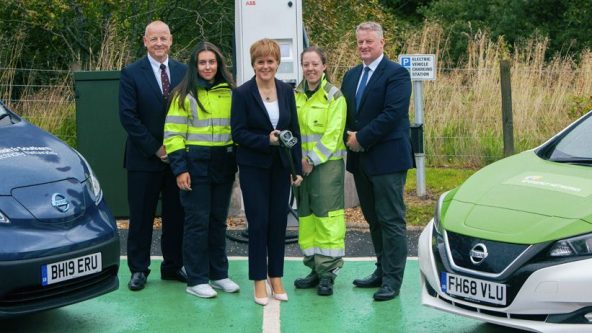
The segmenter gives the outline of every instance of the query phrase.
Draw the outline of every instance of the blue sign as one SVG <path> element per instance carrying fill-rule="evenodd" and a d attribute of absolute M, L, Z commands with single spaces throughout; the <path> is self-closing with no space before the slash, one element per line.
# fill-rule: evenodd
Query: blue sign
<path fill-rule="evenodd" d="M 409 57 L 401 57 L 400 60 L 400 62 L 402 66 L 407 68 L 411 67 L 411 58 Z"/>

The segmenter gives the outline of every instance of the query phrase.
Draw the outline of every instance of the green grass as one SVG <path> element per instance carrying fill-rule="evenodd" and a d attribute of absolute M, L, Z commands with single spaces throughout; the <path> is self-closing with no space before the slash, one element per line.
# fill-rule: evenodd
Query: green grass
<path fill-rule="evenodd" d="M 432 218 L 436 202 L 441 194 L 460 185 L 463 182 L 477 170 L 473 169 L 439 168 L 426 168 L 425 172 L 426 188 L 427 194 L 425 198 L 418 198 L 416 195 L 416 169 L 410 170 L 408 174 L 406 188 L 407 222 L 408 226 L 414 226 L 421 227 L 426 225 Z"/>

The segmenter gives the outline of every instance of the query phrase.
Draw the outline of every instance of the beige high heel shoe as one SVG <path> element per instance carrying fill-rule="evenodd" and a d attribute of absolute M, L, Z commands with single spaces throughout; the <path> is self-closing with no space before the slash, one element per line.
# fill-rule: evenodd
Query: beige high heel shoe
<path fill-rule="evenodd" d="M 273 286 L 271 282 L 271 278 L 268 278 L 267 282 L 268 282 L 271 289 L 271 293 L 273 298 L 280 301 L 288 301 L 288 296 L 286 292 L 284 290 L 284 293 L 275 293 L 274 289 L 273 291 Z"/>
<path fill-rule="evenodd" d="M 261 298 L 256 296 L 256 292 L 255 283 L 254 286 L 253 293 L 254 301 L 255 303 L 260 305 L 265 306 L 268 304 L 269 300 L 269 296 L 270 292 L 269 293 L 268 288 L 267 281 L 265 281 L 266 289 L 266 297 L 261 297 Z"/>

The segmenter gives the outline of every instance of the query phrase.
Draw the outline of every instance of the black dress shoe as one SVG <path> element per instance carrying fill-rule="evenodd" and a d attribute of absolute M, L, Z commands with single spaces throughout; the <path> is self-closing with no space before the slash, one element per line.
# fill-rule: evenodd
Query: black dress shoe
<path fill-rule="evenodd" d="M 164 280 L 174 280 L 182 282 L 187 283 L 188 279 L 187 275 L 184 268 L 182 268 L 178 270 L 173 272 L 169 271 L 161 271 L 161 279 Z"/>
<path fill-rule="evenodd" d="M 317 294 L 321 296 L 328 296 L 333 294 L 333 282 L 331 278 L 327 277 L 320 278 L 320 282 L 317 289 Z"/>
<path fill-rule="evenodd" d="M 147 277 L 146 273 L 142 272 L 133 272 L 130 280 L 128 284 L 128 288 L 133 291 L 138 291 L 144 289 L 145 285 L 147 281 Z"/>
<path fill-rule="evenodd" d="M 372 274 L 362 279 L 355 279 L 353 282 L 354 285 L 361 288 L 373 288 L 380 287 L 382 284 L 382 277 L 376 274 L 377 273 L 372 273 Z"/>
<path fill-rule="evenodd" d="M 316 287 L 319 283 L 319 279 L 318 275 L 314 272 L 312 272 L 303 278 L 299 278 L 294 281 L 294 286 L 298 289 L 305 289 L 312 288 Z"/>
<path fill-rule="evenodd" d="M 391 300 L 398 296 L 399 294 L 399 290 L 394 290 L 388 285 L 382 285 L 377 292 L 375 292 L 373 296 L 374 300 L 378 301 L 382 301 Z"/>

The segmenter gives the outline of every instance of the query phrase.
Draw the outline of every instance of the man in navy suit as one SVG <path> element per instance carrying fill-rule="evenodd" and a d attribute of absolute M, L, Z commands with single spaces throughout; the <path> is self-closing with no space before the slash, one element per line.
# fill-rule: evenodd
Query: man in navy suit
<path fill-rule="evenodd" d="M 408 71 L 398 64 L 389 60 L 384 54 L 384 42 L 382 26 L 374 22 L 364 22 L 356 28 L 357 47 L 362 63 L 347 72 L 343 78 L 342 91 L 346 99 L 348 108 L 347 127 L 345 139 L 348 148 L 347 163 L 347 170 L 353 174 L 363 214 L 368 223 L 377 259 L 375 272 L 365 278 L 353 280 L 355 286 L 365 288 L 379 288 L 373 297 L 378 301 L 393 299 L 398 296 L 403 277 L 407 253 L 407 242 L 404 200 L 403 196 L 407 170 L 413 167 L 413 159 L 409 133 L 409 122 L 408 113 L 411 90 L 411 83 Z"/>
<path fill-rule="evenodd" d="M 168 26 L 160 21 L 154 21 L 147 25 L 143 40 L 148 54 L 144 57 L 123 69 L 120 76 L 119 107 L 120 120 L 127 133 L 124 161 L 124 166 L 127 170 L 129 215 L 129 231 L 127 245 L 128 265 L 132 275 L 128 286 L 132 291 L 144 289 L 149 272 L 151 243 L 154 217 L 159 197 L 162 193 L 162 232 L 161 247 L 164 259 L 161 265 L 161 279 L 186 281 L 186 276 L 182 267 L 182 238 L 184 216 L 175 179 L 168 164 L 167 156 L 163 143 L 163 133 L 170 91 L 176 86 L 185 75 L 186 66 L 168 57 L 168 53 L 173 40 Z"/>

